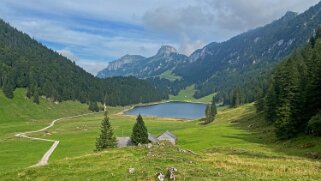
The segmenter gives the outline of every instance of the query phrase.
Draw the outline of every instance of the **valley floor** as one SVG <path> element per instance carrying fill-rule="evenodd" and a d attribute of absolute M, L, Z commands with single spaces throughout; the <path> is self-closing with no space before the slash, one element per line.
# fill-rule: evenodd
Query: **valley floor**
<path fill-rule="evenodd" d="M 61 141 L 51 157 L 47 166 L 31 168 L 25 168 L 36 163 L 49 148 L 52 144 L 13 137 L 15 133 L 24 129 L 19 124 L 23 124 L 26 131 L 48 124 L 51 117 L 31 121 L 27 119 L 21 123 L 11 122 L 1 122 L 1 148 L 0 157 L 5 159 L 0 160 L 0 180 L 140 180 L 155 179 L 155 174 L 159 172 L 165 173 L 167 168 L 172 166 L 178 169 L 176 180 L 321 180 L 321 138 L 303 136 L 287 141 L 277 141 L 274 136 L 273 127 L 262 119 L 262 115 L 256 114 L 254 106 L 250 104 L 236 109 L 221 109 L 214 123 L 205 126 L 196 121 L 189 122 L 143 117 L 149 132 L 156 135 L 170 129 L 178 138 L 178 144 L 174 146 L 165 144 L 155 145 L 151 148 L 141 147 L 133 147 L 121 149 L 112 149 L 99 153 L 94 153 L 95 141 L 98 136 L 100 123 L 103 117 L 103 113 L 97 113 L 83 117 L 63 119 L 47 131 L 32 134 L 32 136 Z M 108 109 L 116 136 L 130 136 L 135 118 L 116 114 L 127 107 L 113 107 Z M 79 111 L 72 111 L 73 115 L 84 113 L 85 109 L 79 104 L 73 102 Z M 128 168 L 135 168 L 135 173 L 129 175 Z M 195 153 L 188 152 L 183 150 L 191 150 Z M 22 99 L 18 95 L 16 99 Z M 12 128 L 5 132 L 8 127 Z"/>

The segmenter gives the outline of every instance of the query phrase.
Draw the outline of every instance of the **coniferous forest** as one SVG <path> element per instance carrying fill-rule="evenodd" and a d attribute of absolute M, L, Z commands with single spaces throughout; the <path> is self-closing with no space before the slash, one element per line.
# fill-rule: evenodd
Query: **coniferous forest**
<path fill-rule="evenodd" d="M 103 79 L 99 79 L 88 73 L 71 61 L 55 52 L 47 48 L 31 38 L 27 35 L 13 28 L 8 24 L 1 20 L 0 23 L 0 86 L 8 98 L 13 98 L 13 91 L 17 88 L 27 88 L 27 97 L 32 98 L 35 103 L 39 103 L 39 96 L 45 96 L 55 101 L 72 100 L 78 100 L 83 103 L 96 102 L 105 102 L 109 105 L 113 106 L 118 105 L 125 105 L 143 102 L 159 101 L 168 97 L 167 93 L 163 93 L 147 82 L 133 77 L 119 77 Z"/>
<path fill-rule="evenodd" d="M 256 103 L 258 112 L 264 110 L 267 120 L 275 124 L 277 138 L 284 139 L 292 138 L 300 133 L 304 133 L 321 136 L 321 28 L 316 33 L 315 37 L 312 37 L 307 47 L 302 50 L 298 50 L 292 54 L 293 55 L 281 63 L 275 70 L 265 98 L 263 97 L 259 98 Z"/>

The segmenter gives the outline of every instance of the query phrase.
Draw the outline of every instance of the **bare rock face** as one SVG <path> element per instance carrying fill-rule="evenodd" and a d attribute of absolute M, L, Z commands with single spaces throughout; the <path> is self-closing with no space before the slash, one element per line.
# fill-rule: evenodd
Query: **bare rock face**
<path fill-rule="evenodd" d="M 175 174 L 177 171 L 178 170 L 174 167 L 170 167 L 169 169 L 168 167 L 168 176 L 169 180 L 175 180 Z"/>
<path fill-rule="evenodd" d="M 129 174 L 134 174 L 135 172 L 135 168 L 129 168 L 128 170 Z"/>

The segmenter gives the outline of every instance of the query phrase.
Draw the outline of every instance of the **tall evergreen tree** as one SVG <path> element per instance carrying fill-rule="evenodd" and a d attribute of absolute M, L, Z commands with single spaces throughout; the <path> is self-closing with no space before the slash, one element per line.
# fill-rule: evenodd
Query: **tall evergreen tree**
<path fill-rule="evenodd" d="M 93 112 L 99 112 L 99 108 L 97 102 L 90 102 L 89 104 L 89 108 L 88 109 Z"/>
<path fill-rule="evenodd" d="M 211 110 L 211 106 L 212 105 L 208 104 L 205 110 L 205 115 L 206 117 L 205 124 L 207 124 L 213 121 L 213 118 Z"/>
<path fill-rule="evenodd" d="M 205 114 L 206 118 L 205 120 L 205 124 L 208 124 L 214 121 L 217 114 L 217 110 L 215 101 L 215 97 L 212 98 L 212 103 L 207 105 L 206 109 L 205 110 Z"/>
<path fill-rule="evenodd" d="M 141 115 L 138 115 L 135 125 L 134 125 L 131 137 L 132 142 L 137 145 L 140 144 L 145 144 L 149 143 L 148 136 L 148 132 L 142 117 Z"/>
<path fill-rule="evenodd" d="M 235 89 L 233 92 L 231 104 L 231 107 L 236 108 L 240 106 L 241 101 L 240 98 L 241 100 L 240 93 L 239 89 Z"/>
<path fill-rule="evenodd" d="M 14 90 L 14 86 L 12 81 L 11 80 L 7 78 L 4 82 L 3 87 L 3 91 L 6 97 L 12 99 L 14 96 L 13 92 Z"/>
<path fill-rule="evenodd" d="M 99 138 L 97 138 L 96 143 L 96 151 L 100 151 L 104 149 L 116 147 L 116 139 L 114 136 L 113 131 L 108 115 L 108 111 L 106 110 L 104 114 L 104 118 L 101 123 L 101 132 Z"/>
<path fill-rule="evenodd" d="M 213 117 L 213 119 L 214 121 L 217 114 L 217 109 L 216 105 L 215 96 L 212 97 L 211 109 L 211 113 Z"/>
<path fill-rule="evenodd" d="M 264 107 L 265 103 L 264 95 L 262 89 L 259 89 L 259 92 L 258 90 L 256 100 L 255 102 L 256 112 L 259 113 L 264 111 Z"/>
<path fill-rule="evenodd" d="M 39 97 L 39 93 L 38 88 L 35 88 L 34 94 L 33 97 L 33 102 L 37 104 L 41 103 L 40 102 Z"/>
<path fill-rule="evenodd" d="M 276 119 L 276 109 L 277 101 L 276 92 L 274 86 L 275 85 L 271 82 L 269 86 L 269 89 L 266 97 L 265 108 L 265 116 L 266 120 L 271 121 L 269 122 L 274 122 Z"/>
<path fill-rule="evenodd" d="M 317 33 L 316 37 L 312 38 L 310 42 L 314 44 L 314 46 L 308 45 L 305 49 L 296 52 L 289 58 L 278 66 L 275 73 L 266 97 L 265 112 L 267 119 L 275 123 L 277 137 L 281 139 L 286 139 L 294 137 L 299 133 L 307 130 L 309 134 L 320 135 L 321 131 L 320 110 L 321 112 L 321 41 L 321 28 Z"/>

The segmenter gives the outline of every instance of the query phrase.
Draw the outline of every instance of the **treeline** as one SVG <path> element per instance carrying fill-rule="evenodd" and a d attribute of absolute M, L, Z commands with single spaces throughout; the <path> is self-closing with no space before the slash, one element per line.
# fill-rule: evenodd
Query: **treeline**
<path fill-rule="evenodd" d="M 222 74 L 214 79 L 209 79 L 206 84 L 198 85 L 196 87 L 197 90 L 194 97 L 199 98 L 206 96 L 210 92 L 216 92 L 216 97 L 215 95 L 216 102 L 221 103 L 225 105 L 230 105 L 233 107 L 238 104 L 242 104 L 254 102 L 259 94 L 268 87 L 271 73 L 275 67 L 276 62 L 263 62 L 258 64 L 251 66 L 245 70 L 236 72 L 227 76 L 226 74 Z"/>
<path fill-rule="evenodd" d="M 168 98 L 168 95 L 164 94 L 148 82 L 132 77 L 128 77 L 124 78 L 120 77 L 103 79 L 99 79 L 88 73 L 71 61 L 55 52 L 47 48 L 31 38 L 26 34 L 20 32 L 0 19 L 0 86 L 8 98 L 12 98 L 15 88 L 27 88 L 27 96 L 34 99 L 37 103 L 37 97 L 42 95 L 55 101 L 72 100 L 78 100 L 83 103 L 96 102 L 105 102 L 109 105 L 113 106 L 118 105 L 125 105 L 146 102 L 157 101 Z"/>
<path fill-rule="evenodd" d="M 306 133 L 321 136 L 321 28 L 316 33 L 315 37 L 312 37 L 308 46 L 302 50 L 294 52 L 292 56 L 278 66 L 275 71 L 266 94 L 258 99 L 256 103 L 258 111 L 265 111 L 266 119 L 274 124 L 276 128 L 276 134 L 278 138 L 283 139 L 291 138 L 300 133 Z"/>

